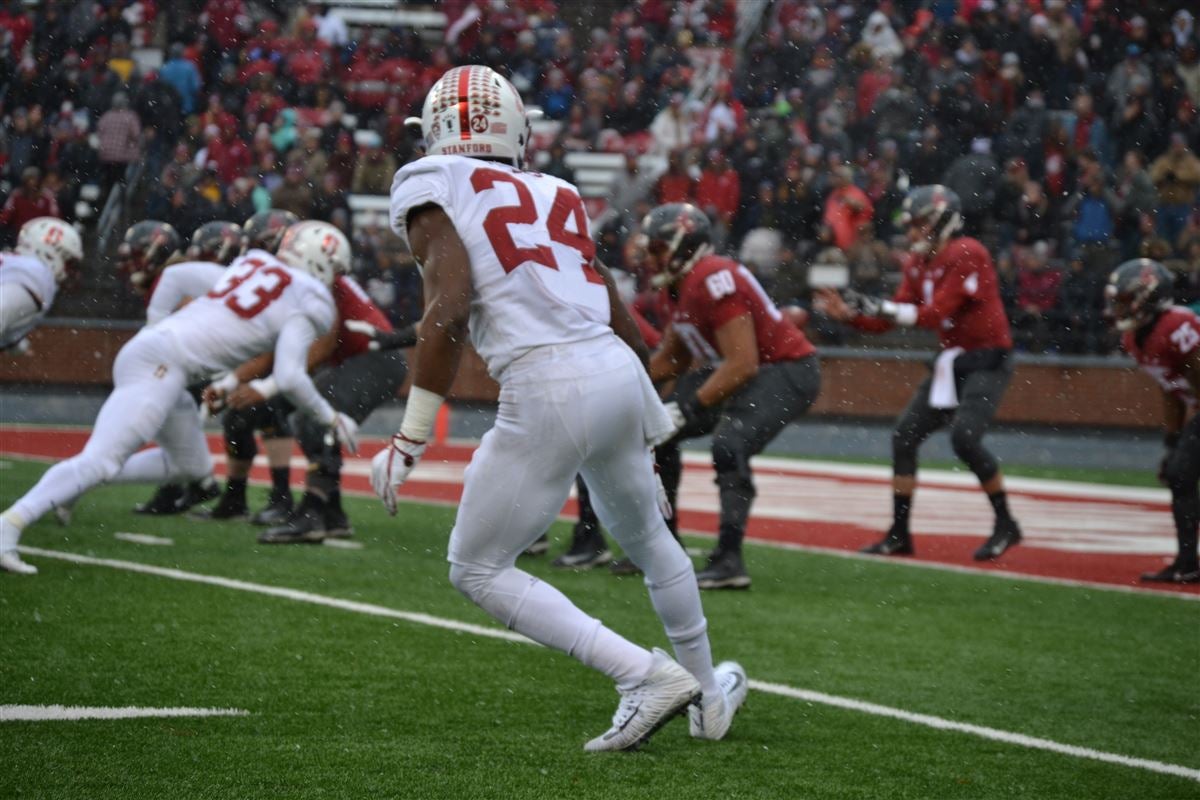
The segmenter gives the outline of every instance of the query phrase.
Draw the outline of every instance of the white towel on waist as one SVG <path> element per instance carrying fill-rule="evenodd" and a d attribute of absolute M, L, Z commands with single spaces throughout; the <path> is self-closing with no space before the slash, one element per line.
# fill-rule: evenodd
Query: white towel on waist
<path fill-rule="evenodd" d="M 959 405 L 954 372 L 954 362 L 965 350 L 961 347 L 951 347 L 940 353 L 935 362 L 933 379 L 929 396 L 929 405 L 935 409 L 954 409 Z"/>

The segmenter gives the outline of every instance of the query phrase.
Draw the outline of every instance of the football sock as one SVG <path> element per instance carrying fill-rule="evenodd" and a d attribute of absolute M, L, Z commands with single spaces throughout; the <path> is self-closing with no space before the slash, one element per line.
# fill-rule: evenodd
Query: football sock
<path fill-rule="evenodd" d="M 630 642 L 604 626 L 601 622 L 585 614 L 557 589 L 514 566 L 498 570 L 484 566 L 454 564 L 451 568 L 451 582 L 472 601 L 507 627 L 539 643 L 566 653 L 610 677 L 623 689 L 632 688 L 650 672 L 652 657 L 649 651 Z"/>
<path fill-rule="evenodd" d="M 21 516 L 11 508 L 2 514 L 3 522 L 0 526 L 0 552 L 10 551 L 16 548 L 22 531 L 26 524 Z"/>
<path fill-rule="evenodd" d="M 894 516 L 894 528 L 907 535 L 909 531 L 909 524 L 912 502 L 912 495 L 893 494 Z"/>
<path fill-rule="evenodd" d="M 1007 502 L 1007 496 L 1005 491 L 1001 491 L 988 494 L 988 498 L 994 510 L 997 521 L 1010 521 L 1011 517 Z"/>
<path fill-rule="evenodd" d="M 235 499 L 245 500 L 247 483 L 247 478 L 231 478 L 228 479 L 226 486 L 225 494 L 229 495 Z"/>
<path fill-rule="evenodd" d="M 274 467 L 270 468 L 272 487 L 271 498 L 281 498 L 290 496 L 290 485 L 289 478 L 290 468 L 286 466 L 284 467 Z"/>
<path fill-rule="evenodd" d="M 1190 569 L 1196 567 L 1198 560 L 1198 527 L 1200 527 L 1200 492 L 1183 493 L 1174 492 L 1172 498 L 1172 510 L 1176 526 L 1179 549 L 1176 562 L 1178 566 Z"/>

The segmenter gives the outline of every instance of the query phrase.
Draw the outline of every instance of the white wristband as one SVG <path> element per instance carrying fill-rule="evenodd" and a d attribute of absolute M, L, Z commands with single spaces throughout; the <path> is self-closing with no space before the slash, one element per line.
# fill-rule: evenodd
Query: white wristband
<path fill-rule="evenodd" d="M 886 299 L 881 305 L 881 311 L 884 316 L 892 318 L 896 324 L 905 327 L 913 327 L 916 323 L 918 310 L 916 305 L 905 303 L 896 303 Z"/>
<path fill-rule="evenodd" d="M 235 389 L 239 386 L 240 382 L 235 373 L 231 372 L 226 374 L 219 379 L 211 383 L 211 387 L 215 390 L 219 391 L 228 392 Z"/>
<path fill-rule="evenodd" d="M 413 441 L 423 442 L 429 439 L 433 430 L 437 413 L 444 400 L 442 396 L 416 386 L 410 389 L 406 404 L 404 417 L 400 429 L 400 434 Z"/>
<path fill-rule="evenodd" d="M 279 393 L 279 388 L 276 380 L 273 374 L 265 378 L 252 380 L 247 385 L 259 394 L 265 399 L 270 399 Z"/>

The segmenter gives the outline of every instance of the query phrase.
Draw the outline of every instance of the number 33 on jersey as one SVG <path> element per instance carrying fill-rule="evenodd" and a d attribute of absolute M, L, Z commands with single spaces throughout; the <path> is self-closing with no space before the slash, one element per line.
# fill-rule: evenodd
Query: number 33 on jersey
<path fill-rule="evenodd" d="M 476 296 L 470 319 L 471 341 L 495 378 L 513 360 L 534 347 L 582 341 L 609 333 L 609 300 L 602 280 L 592 267 L 595 250 L 582 200 L 573 185 L 554 177 L 463 156 L 427 156 L 405 166 L 397 173 L 392 188 L 391 217 L 394 230 L 406 240 L 408 212 L 430 203 L 442 208 L 454 225 L 470 256 L 473 288 Z"/>

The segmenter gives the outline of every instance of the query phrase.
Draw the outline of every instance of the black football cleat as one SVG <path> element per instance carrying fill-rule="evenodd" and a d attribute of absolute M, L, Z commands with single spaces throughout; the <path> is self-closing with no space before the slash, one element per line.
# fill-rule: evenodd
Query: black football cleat
<path fill-rule="evenodd" d="M 1022 538 L 1021 530 L 1015 520 L 997 520 L 992 534 L 986 542 L 974 552 L 973 558 L 977 561 L 985 561 L 995 559 L 1020 542 Z"/>
<path fill-rule="evenodd" d="M 523 551 L 523 555 L 530 556 L 541 556 L 548 552 L 550 548 L 550 544 L 548 534 L 544 534 Z"/>
<path fill-rule="evenodd" d="M 133 509 L 134 513 L 148 515 L 169 515 L 178 513 L 177 504 L 184 496 L 184 489 L 181 485 L 173 483 L 159 485 L 150 500 L 136 505 Z"/>
<path fill-rule="evenodd" d="M 554 560 L 551 565 L 558 568 L 585 570 L 608 563 L 612 557 L 602 533 L 595 527 L 577 523 L 574 529 L 571 545 L 568 551 Z"/>
<path fill-rule="evenodd" d="M 221 493 L 220 487 L 211 476 L 205 479 L 189 482 L 183 489 L 182 494 L 176 502 L 174 514 L 183 514 L 195 506 L 209 501 L 218 497 Z"/>
<path fill-rule="evenodd" d="M 201 520 L 241 520 L 247 517 L 249 510 L 244 495 L 238 495 L 225 491 L 221 496 L 217 504 L 210 508 L 202 508 L 191 511 L 187 516 Z"/>
<path fill-rule="evenodd" d="M 305 500 L 296 508 L 285 523 L 269 528 L 258 536 L 258 542 L 264 544 L 320 544 L 327 537 L 325 525 L 325 510 L 322 503 L 312 500 L 306 495 Z"/>
<path fill-rule="evenodd" d="M 894 524 L 882 540 L 862 548 L 858 551 L 865 554 L 889 556 L 898 555 L 913 555 L 914 549 L 910 534 L 906 531 L 901 531 Z"/>
<path fill-rule="evenodd" d="M 269 498 L 268 505 L 253 514 L 250 518 L 250 522 L 254 525 L 272 527 L 286 524 L 290 519 L 295 508 L 293 499 L 290 493 L 283 495 L 273 495 Z"/>
<path fill-rule="evenodd" d="M 324 523 L 326 538 L 348 539 L 353 537 L 354 531 L 350 521 L 342 509 L 329 504 L 324 511 Z"/>
<path fill-rule="evenodd" d="M 747 589 L 751 584 L 751 579 L 746 571 L 740 552 L 714 550 L 708 557 L 707 565 L 696 576 L 699 588 L 703 590 L 730 589 Z"/>
<path fill-rule="evenodd" d="M 1200 565 L 1190 565 L 1182 567 L 1174 563 L 1158 572 L 1142 574 L 1141 582 L 1180 584 L 1193 584 L 1200 583 Z"/>

